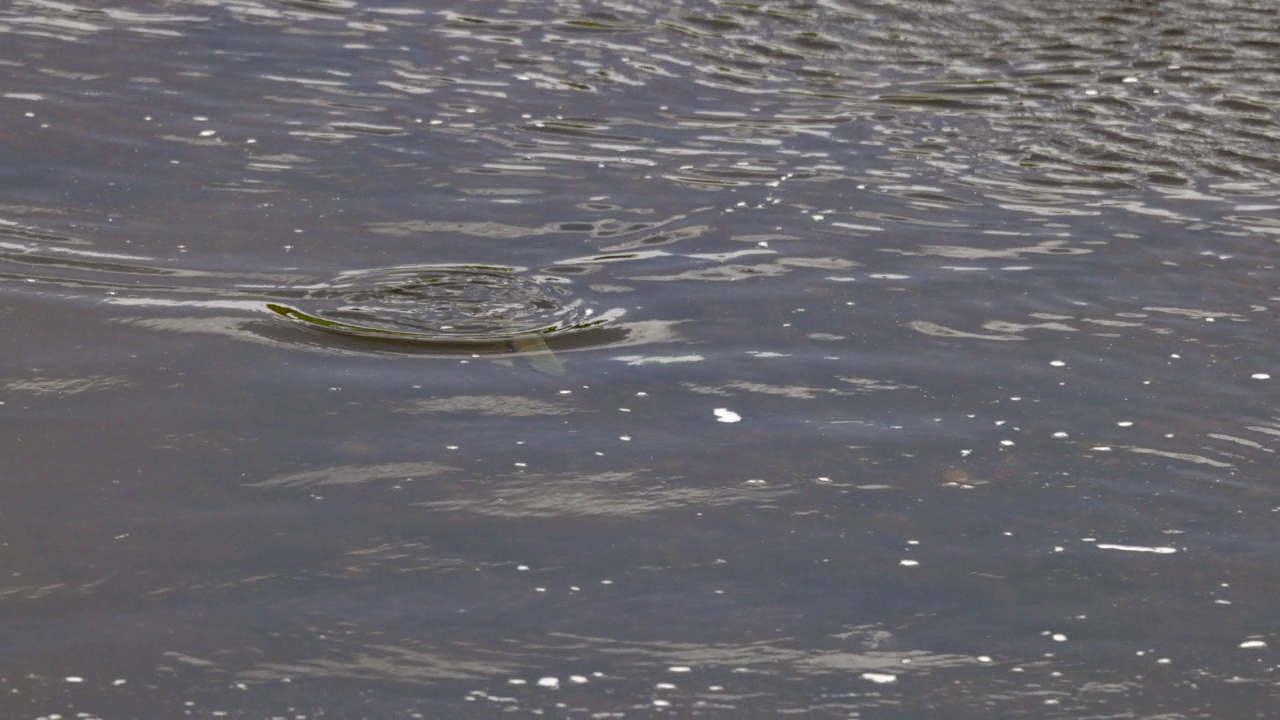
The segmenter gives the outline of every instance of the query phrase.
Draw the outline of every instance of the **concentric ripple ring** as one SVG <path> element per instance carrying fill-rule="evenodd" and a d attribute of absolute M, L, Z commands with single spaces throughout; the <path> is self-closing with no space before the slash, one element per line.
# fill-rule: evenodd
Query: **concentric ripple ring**
<path fill-rule="evenodd" d="M 548 338 L 600 326 L 619 316 L 620 310 L 597 314 L 581 299 L 574 299 L 568 279 L 552 275 L 529 273 L 525 268 L 485 265 L 415 265 L 344 272 L 327 282 L 290 287 L 291 305 L 269 303 L 267 308 L 286 320 L 320 330 L 352 336 L 407 342 L 449 345 L 479 345 L 503 343 L 531 337 Z"/>

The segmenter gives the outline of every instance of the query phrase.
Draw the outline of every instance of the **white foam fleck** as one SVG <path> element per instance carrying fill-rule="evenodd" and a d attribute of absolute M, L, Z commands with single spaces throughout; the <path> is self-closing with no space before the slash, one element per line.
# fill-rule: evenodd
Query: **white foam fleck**
<path fill-rule="evenodd" d="M 1267 373 L 1255 373 L 1251 375 L 1251 379 L 1262 380 L 1270 379 L 1271 375 Z"/>
<path fill-rule="evenodd" d="M 84 682 L 84 678 L 77 676 L 67 676 L 65 679 L 66 682 L 71 683 L 80 683 Z"/>
<path fill-rule="evenodd" d="M 897 680 L 897 676 L 892 674 L 867 672 L 862 674 L 861 678 L 875 683 L 882 684 L 892 683 Z"/>
<path fill-rule="evenodd" d="M 1097 544 L 1096 548 L 1130 552 L 1139 552 L 1159 554 L 1173 554 L 1177 552 L 1176 548 L 1165 546 L 1157 546 L 1153 547 L 1141 546 L 1131 546 L 1111 544 Z"/>
<path fill-rule="evenodd" d="M 690 354 L 691 355 L 669 356 L 650 356 L 630 355 L 614 357 L 613 360 L 623 362 L 630 366 L 641 366 L 651 364 L 667 364 L 689 362 L 699 362 L 705 359 L 702 355 Z"/>
<path fill-rule="evenodd" d="M 918 566 L 919 562 L 914 560 L 904 559 L 900 561 L 899 565 L 910 567 Z"/>
<path fill-rule="evenodd" d="M 730 423 L 736 423 L 741 421 L 741 416 L 735 412 L 729 410 L 725 408 L 717 408 L 712 411 L 719 422 Z"/>
<path fill-rule="evenodd" d="M 1268 645 L 1265 641 L 1259 640 L 1250 640 L 1239 643 L 1238 647 L 1242 649 L 1257 649 L 1264 648 Z"/>
<path fill-rule="evenodd" d="M 555 677 L 542 677 L 537 681 L 537 685 L 541 687 L 552 688 L 558 688 L 560 684 L 559 679 Z"/>
<path fill-rule="evenodd" d="M 1065 361 L 1058 360 L 1050 361 L 1050 365 L 1056 367 L 1062 367 L 1066 365 Z"/>
<path fill-rule="evenodd" d="M 685 666 L 673 666 L 668 668 L 668 672 L 677 673 L 687 673 L 692 671 L 692 668 Z"/>

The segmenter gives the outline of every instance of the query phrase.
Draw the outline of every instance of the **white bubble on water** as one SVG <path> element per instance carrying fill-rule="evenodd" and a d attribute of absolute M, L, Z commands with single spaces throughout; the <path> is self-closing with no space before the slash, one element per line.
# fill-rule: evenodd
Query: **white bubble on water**
<path fill-rule="evenodd" d="M 742 419 L 740 415 L 726 408 L 714 408 L 713 413 L 719 422 L 728 423 L 736 423 L 741 421 Z"/>
<path fill-rule="evenodd" d="M 558 678 L 554 677 L 542 677 L 537 682 L 537 686 L 553 689 L 559 688 L 560 682 Z"/>
<path fill-rule="evenodd" d="M 1259 640 L 1247 640 L 1239 644 L 1238 647 L 1242 649 L 1257 649 L 1264 648 L 1268 645 L 1265 641 Z"/>
<path fill-rule="evenodd" d="M 896 682 L 897 676 L 892 674 L 867 672 L 862 674 L 861 678 L 874 683 L 885 684 Z"/>

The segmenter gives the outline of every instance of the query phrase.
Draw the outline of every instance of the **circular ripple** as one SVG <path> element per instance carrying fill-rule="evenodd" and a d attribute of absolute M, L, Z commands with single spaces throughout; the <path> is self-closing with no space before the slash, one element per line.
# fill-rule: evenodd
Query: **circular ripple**
<path fill-rule="evenodd" d="M 266 307 L 281 317 L 319 330 L 353 336 L 435 344 L 484 344 L 501 343 L 529 336 L 548 338 L 604 325 L 621 313 L 614 311 L 597 315 L 583 300 L 573 298 L 568 279 L 527 273 L 523 268 L 477 265 L 416 265 L 345 272 L 326 283 L 293 287 L 301 293 L 291 306 L 272 303 Z"/>

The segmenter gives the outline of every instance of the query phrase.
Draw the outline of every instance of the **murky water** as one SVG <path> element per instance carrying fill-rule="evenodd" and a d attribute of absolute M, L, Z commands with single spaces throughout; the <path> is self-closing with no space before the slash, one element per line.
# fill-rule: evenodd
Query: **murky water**
<path fill-rule="evenodd" d="M 1277 464 L 1280 424 L 1275 311 L 1280 302 L 1280 9 L 1270 0 L 843 1 L 804 2 L 216 0 L 80 3 L 16 0 L 0 8 L 0 328 L 0 411 L 5 419 L 0 514 L 0 707 L 8 718 L 273 717 L 401 718 L 540 711 L 575 716 L 806 711 L 846 717 L 1268 717 L 1276 706 Z"/>

